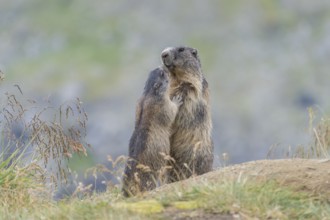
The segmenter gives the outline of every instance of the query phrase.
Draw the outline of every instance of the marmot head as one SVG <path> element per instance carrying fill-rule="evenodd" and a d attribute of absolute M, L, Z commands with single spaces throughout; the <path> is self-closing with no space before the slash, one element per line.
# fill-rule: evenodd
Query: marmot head
<path fill-rule="evenodd" d="M 153 69 L 150 73 L 145 85 L 144 90 L 144 95 L 149 95 L 147 94 L 154 95 L 160 95 L 164 94 L 167 90 L 168 85 L 169 83 L 169 79 L 168 75 L 164 70 L 160 68 Z"/>
<path fill-rule="evenodd" d="M 193 48 L 187 47 L 170 47 L 165 49 L 164 49 L 161 54 L 162 61 L 164 66 L 165 66 L 173 76 L 178 77 L 188 74 L 196 74 L 201 75 L 201 65 L 197 50 Z"/>

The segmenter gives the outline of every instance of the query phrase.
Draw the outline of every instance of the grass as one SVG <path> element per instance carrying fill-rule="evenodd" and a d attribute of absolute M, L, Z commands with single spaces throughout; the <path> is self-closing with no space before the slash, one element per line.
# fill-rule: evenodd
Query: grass
<path fill-rule="evenodd" d="M 276 145 L 271 146 L 267 154 L 267 159 L 273 159 L 279 156 L 274 155 L 281 155 L 288 158 L 301 158 L 314 159 L 312 158 L 329 159 L 330 157 L 330 118 L 326 115 L 320 115 L 316 108 L 308 107 L 309 121 L 309 133 L 311 141 L 309 145 L 305 146 L 301 145 L 296 147 Z"/>
<path fill-rule="evenodd" d="M 240 182 L 234 181 L 235 182 L 219 181 L 219 184 L 214 184 L 204 183 L 200 185 L 196 185 L 188 186 L 188 189 L 181 188 L 175 193 L 172 196 L 166 195 L 163 200 L 167 200 L 167 204 L 171 205 L 177 201 L 193 202 L 192 205 L 192 209 L 200 209 L 206 212 L 210 212 L 222 214 L 236 214 L 245 217 L 257 217 L 261 219 L 293 219 L 300 218 L 310 219 L 314 217 L 319 220 L 323 214 L 329 217 L 330 211 L 328 204 L 320 202 L 315 198 L 309 196 L 303 193 L 297 193 L 287 188 L 281 188 L 273 182 L 268 182 L 260 184 L 253 181 Z"/>
<path fill-rule="evenodd" d="M 70 171 L 67 165 L 70 158 L 78 159 L 77 154 L 85 155 L 87 151 L 83 139 L 86 134 L 86 123 L 88 118 L 79 99 L 63 104 L 58 107 L 42 107 L 35 101 L 26 102 L 21 89 L 17 85 L 17 92 L 13 94 L 8 93 L 0 112 L 2 120 L 0 123 L 1 127 L 0 178 L 0 219 L 150 219 L 187 218 L 212 216 L 218 218 L 231 216 L 246 219 L 330 219 L 330 207 L 329 202 L 326 198 L 307 192 L 298 192 L 291 188 L 280 186 L 273 181 L 259 182 L 249 179 L 240 177 L 234 180 L 227 180 L 220 177 L 215 181 L 206 179 L 199 181 L 192 180 L 170 185 L 149 194 L 128 198 L 121 196 L 120 184 L 107 183 L 107 191 L 103 193 L 98 193 L 92 189 L 92 185 L 86 186 L 78 182 L 75 190 L 70 196 L 58 201 L 53 200 L 53 194 L 57 188 L 58 184 L 66 184 Z M 314 154 L 307 154 L 311 156 L 328 158 L 329 144 L 329 120 L 323 118 L 315 125 L 314 120 L 314 115 L 311 111 L 311 129 L 314 141 L 309 150 Z M 109 173 L 116 176 L 119 181 L 122 173 L 117 167 L 122 167 L 125 158 L 121 157 L 114 159 L 109 156 L 113 169 L 109 169 L 101 165 L 85 171 L 96 179 L 99 173 Z M 14 134 L 11 128 L 18 123 L 24 128 L 20 135 Z M 47 113 L 53 115 L 51 122 L 46 120 L 42 115 Z"/>
<path fill-rule="evenodd" d="M 262 219 L 326 219 L 330 218 L 330 208 L 328 203 L 305 193 L 298 193 L 286 188 L 278 187 L 274 182 L 256 183 L 252 181 L 240 182 L 236 181 L 232 182 L 219 181 L 219 184 L 213 184 L 206 182 L 199 184 L 191 183 L 190 185 L 173 187 L 171 191 L 159 192 L 150 196 L 125 199 L 121 196 L 118 189 L 113 189 L 105 193 L 99 194 L 94 194 L 81 198 L 73 197 L 62 201 L 56 202 L 49 200 L 43 200 L 38 197 L 33 197 L 29 196 L 21 206 L 6 204 L 7 208 L 1 205 L 0 210 L 1 215 L 4 219 L 15 216 L 15 219 L 87 219 L 93 218 L 100 219 L 154 219 L 178 216 L 188 217 L 201 216 L 208 214 L 219 216 L 234 215 L 249 219 L 255 217 Z M 29 201 L 34 199 L 33 203 Z"/>
<path fill-rule="evenodd" d="M 41 208 L 52 204 L 52 194 L 58 186 L 67 183 L 70 179 L 70 170 L 67 166 L 67 161 L 74 154 L 79 154 L 86 155 L 88 144 L 83 141 L 83 138 L 86 133 L 86 127 L 87 115 L 84 110 L 79 99 L 65 103 L 57 107 L 52 106 L 49 101 L 47 105 L 25 98 L 20 87 L 16 85 L 16 92 L 6 92 L 4 100 L 1 101 L 0 120 L 0 192 L 1 196 L 0 209 L 1 216 L 5 219 L 14 219 L 19 218 L 25 213 L 30 213 L 30 209 L 34 209 L 34 206 Z M 52 120 L 46 120 L 48 114 L 53 115 Z"/>
<path fill-rule="evenodd" d="M 311 154 L 317 157 L 321 157 L 330 158 L 329 152 L 330 150 L 330 118 L 322 117 L 316 122 L 316 126 L 315 123 L 315 111 L 311 108 L 309 108 L 310 126 L 310 134 L 311 132 L 314 140 L 314 143 L 310 146 Z"/>

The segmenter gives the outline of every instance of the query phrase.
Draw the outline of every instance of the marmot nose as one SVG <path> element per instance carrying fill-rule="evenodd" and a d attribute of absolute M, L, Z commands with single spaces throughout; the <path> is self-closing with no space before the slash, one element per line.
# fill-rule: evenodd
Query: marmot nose
<path fill-rule="evenodd" d="M 169 48 L 166 48 L 162 51 L 161 56 L 163 60 L 165 59 L 169 59 L 167 58 L 170 57 L 172 49 L 174 48 L 171 47 L 167 47 Z"/>
<path fill-rule="evenodd" d="M 163 51 L 161 55 L 162 58 L 164 59 L 168 57 L 169 56 L 169 52 L 167 51 Z"/>

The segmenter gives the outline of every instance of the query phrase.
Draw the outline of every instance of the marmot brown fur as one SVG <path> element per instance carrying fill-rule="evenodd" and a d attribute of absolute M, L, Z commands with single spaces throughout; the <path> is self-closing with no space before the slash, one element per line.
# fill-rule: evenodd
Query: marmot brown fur
<path fill-rule="evenodd" d="M 171 182 L 187 178 L 194 174 L 199 175 L 207 172 L 212 169 L 213 159 L 213 143 L 211 137 L 212 123 L 211 118 L 209 98 L 209 91 L 208 84 L 201 70 L 201 63 L 196 49 L 185 47 L 174 47 L 165 49 L 161 54 L 163 64 L 163 69 L 170 74 L 170 97 L 181 96 L 183 104 L 180 107 L 172 127 L 172 133 L 170 139 L 171 148 L 170 155 L 175 161 L 173 168 L 170 172 L 169 177 Z"/>
<path fill-rule="evenodd" d="M 170 99 L 169 90 L 169 76 L 160 67 L 151 72 L 145 85 L 144 92 L 138 103 L 136 110 L 136 118 L 134 131 L 129 143 L 129 158 L 125 170 L 123 181 L 123 192 L 125 196 L 130 196 L 148 190 L 154 189 L 159 182 L 161 183 L 166 182 L 166 174 L 162 174 L 165 170 L 170 151 L 170 130 L 176 116 L 181 100 L 179 96 L 172 96 L 172 100 Z"/>

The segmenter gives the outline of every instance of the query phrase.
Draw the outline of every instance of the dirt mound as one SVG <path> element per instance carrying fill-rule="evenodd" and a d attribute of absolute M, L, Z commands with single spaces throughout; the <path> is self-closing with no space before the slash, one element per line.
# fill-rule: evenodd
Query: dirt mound
<path fill-rule="evenodd" d="M 330 195 L 330 160 L 302 159 L 283 159 L 281 160 L 268 160 L 254 161 L 224 168 L 205 175 L 212 179 L 216 177 L 219 174 L 229 176 L 232 178 L 239 178 L 239 176 L 244 176 L 250 179 L 255 179 L 259 181 L 274 180 L 281 185 L 292 187 L 295 189 L 316 193 L 314 194 Z"/>
<path fill-rule="evenodd" d="M 242 181 L 246 180 L 261 181 L 265 181 L 274 180 L 282 186 L 286 186 L 295 189 L 293 190 L 305 191 L 309 193 L 312 193 L 330 198 L 330 159 L 326 159 L 322 160 L 318 159 L 283 159 L 279 160 L 266 160 L 254 161 L 222 168 L 197 177 L 192 181 L 207 181 L 217 183 L 222 180 L 231 180 Z M 182 181 L 175 184 L 189 184 L 193 179 L 187 179 L 189 180 Z M 162 190 L 171 190 L 171 184 L 164 186 Z"/>

